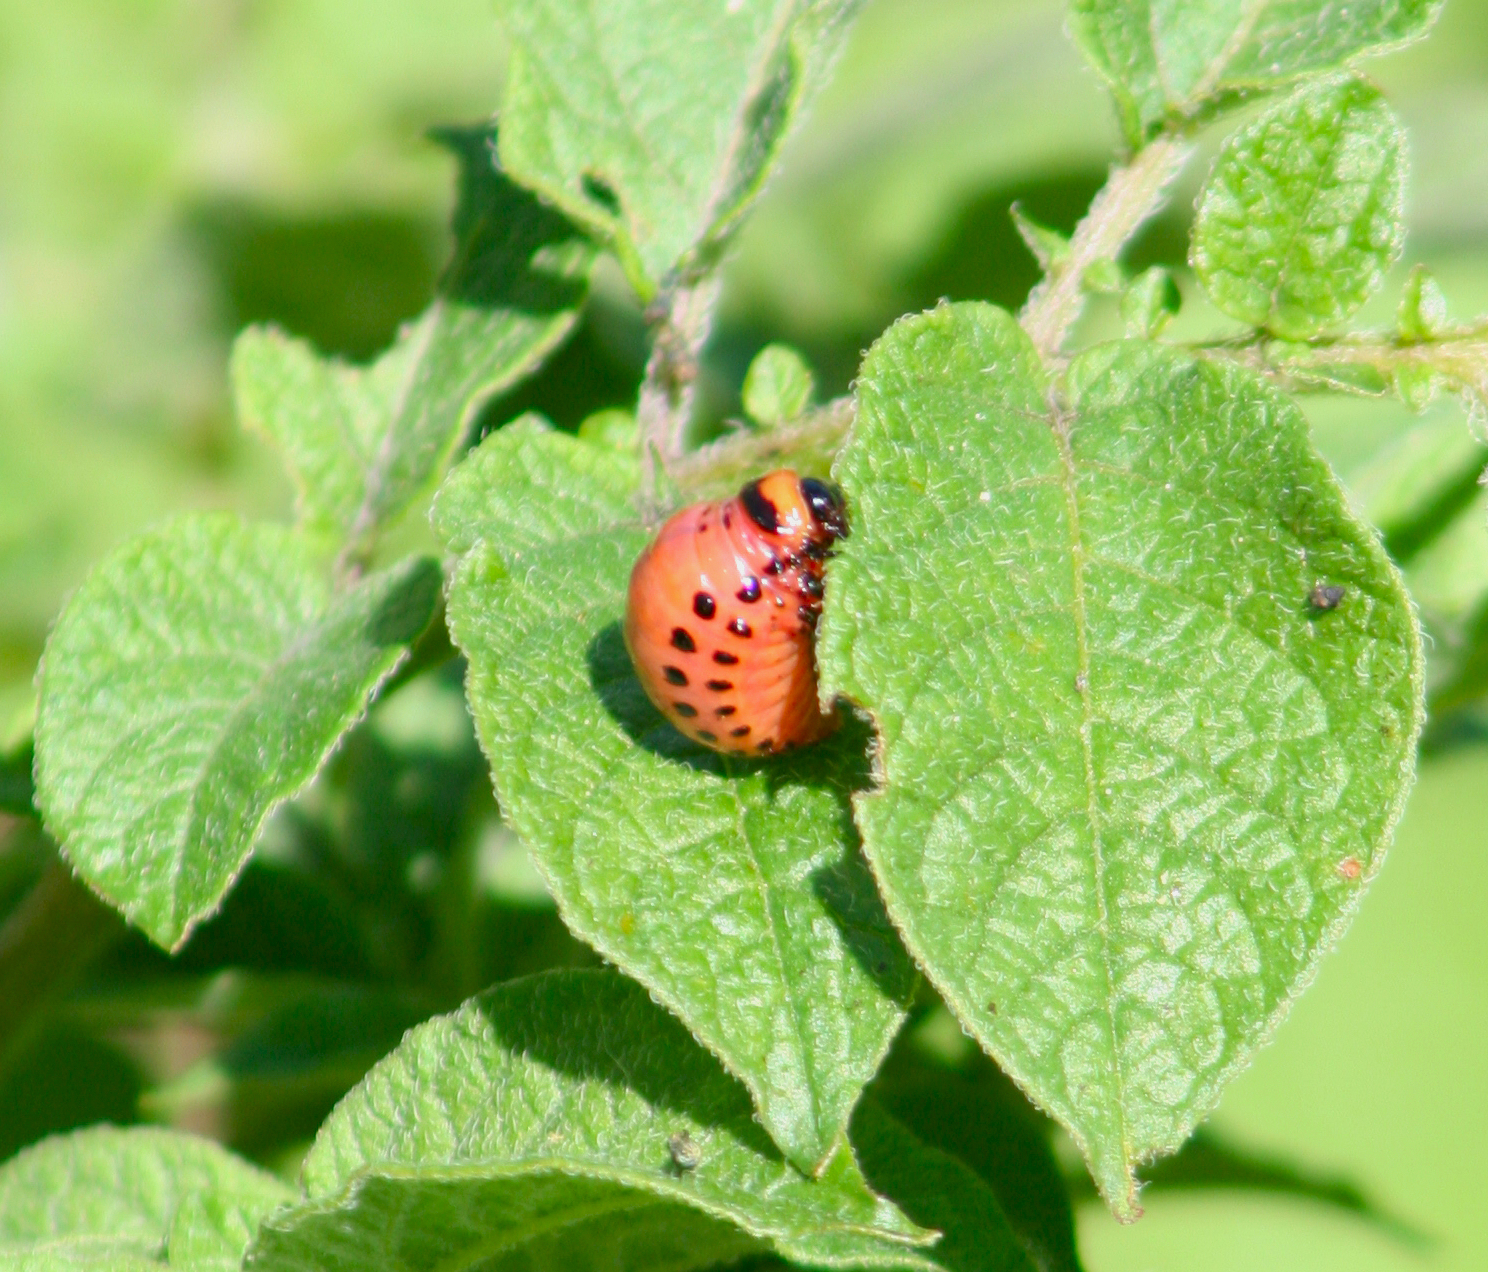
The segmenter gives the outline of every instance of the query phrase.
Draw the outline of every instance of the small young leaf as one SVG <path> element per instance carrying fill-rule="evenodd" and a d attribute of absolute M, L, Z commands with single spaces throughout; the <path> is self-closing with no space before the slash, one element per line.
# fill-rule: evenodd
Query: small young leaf
<path fill-rule="evenodd" d="M 1026 214 L 1018 203 L 1013 203 L 1009 209 L 1009 214 L 1021 238 L 1035 257 L 1041 269 L 1047 274 L 1066 260 L 1070 249 L 1070 241 L 1068 236 L 1038 223 Z"/>
<path fill-rule="evenodd" d="M 412 559 L 370 577 L 343 595 L 331 596 L 304 543 L 282 527 L 246 524 L 226 514 L 180 517 L 124 546 L 94 569 L 66 606 L 46 646 L 37 730 L 38 799 L 47 825 L 80 875 L 162 947 L 176 949 L 199 920 L 214 910 L 242 867 L 269 812 L 306 784 L 428 621 L 438 597 L 439 571 L 430 559 Z"/>
<path fill-rule="evenodd" d="M 1153 266 L 1134 279 L 1124 292 L 1121 302 L 1121 313 L 1127 336 L 1138 339 L 1154 339 L 1168 324 L 1181 307 L 1181 296 L 1170 272 L 1162 267 Z"/>
<path fill-rule="evenodd" d="M 1134 0 L 1073 0 L 1070 23 L 1074 41 L 1112 90 L 1129 140 L 1136 146 L 1166 120 L 1193 118 L 1229 100 L 1282 87 L 1300 77 L 1403 46 L 1425 35 L 1437 18 L 1444 0 L 1361 0 L 1343 7 L 1320 0 L 1211 0 L 1201 5 Z"/>
<path fill-rule="evenodd" d="M 1398 310 L 1398 330 L 1404 340 L 1417 342 L 1430 340 L 1441 333 L 1447 326 L 1447 305 L 1442 289 L 1428 269 L 1419 263 L 1412 270 L 1408 278 Z"/>
<path fill-rule="evenodd" d="M 836 471 L 854 511 L 854 532 L 832 565 L 818 653 L 825 693 L 845 692 L 877 717 L 882 786 L 854 802 L 867 853 L 900 934 L 953 1011 L 1026 1091 L 1073 1132 L 1107 1201 L 1122 1215 L 1136 1214 L 1135 1164 L 1179 1145 L 1274 1028 L 1344 928 L 1381 860 L 1413 775 L 1423 676 L 1419 634 L 1399 577 L 1372 533 L 1353 518 L 1295 408 L 1250 375 L 1141 342 L 1100 346 L 1075 360 L 1062 387 L 1050 386 L 1032 344 L 1002 310 L 966 303 L 900 321 L 871 350 L 858 381 L 859 418 Z M 1308 600 L 1319 583 L 1344 588 L 1341 604 L 1320 612 Z"/>
<path fill-rule="evenodd" d="M 620 632 L 630 569 L 651 535 L 634 510 L 638 463 L 527 420 L 495 433 L 453 473 L 435 504 L 435 527 L 452 549 L 464 553 L 448 595 L 450 629 L 469 662 L 467 692 L 503 812 L 532 854 L 571 930 L 653 991 L 752 1091 L 765 1126 L 794 1163 L 809 1171 L 827 1159 L 864 1082 L 872 1075 L 901 1021 L 916 978 L 878 902 L 851 822 L 849 796 L 868 782 L 863 731 L 851 726 L 809 750 L 760 761 L 724 757 L 684 739 L 655 711 L 638 684 Z"/>
<path fill-rule="evenodd" d="M 1374 293 L 1402 250 L 1404 235 L 1405 136 L 1401 124 L 1375 87 L 1355 77 L 1335 77 L 1304 87 L 1226 141 L 1202 197 L 1193 232 L 1192 262 L 1214 303 L 1233 317 L 1291 339 L 1308 339 L 1351 315 Z"/>
<path fill-rule="evenodd" d="M 612 241 L 633 284 L 645 299 L 673 271 L 686 272 L 695 255 L 716 247 L 759 192 L 800 109 L 824 79 L 860 0 L 605 0 L 499 0 L 498 8 L 514 47 L 501 117 L 500 154 L 506 171 Z"/>
<path fill-rule="evenodd" d="M 772 344 L 761 350 L 752 361 L 743 382 L 742 395 L 744 410 L 754 420 L 768 428 L 796 419 L 804 413 L 814 392 L 815 384 L 811 370 L 799 353 L 788 345 Z"/>
<path fill-rule="evenodd" d="M 294 1196 L 286 1185 L 209 1141 L 163 1129 L 97 1127 L 42 1141 L 0 1166 L 0 1268 L 14 1260 L 21 1267 L 129 1266 L 136 1260 L 145 1267 L 236 1268 L 262 1217 Z"/>
<path fill-rule="evenodd" d="M 632 981 L 608 970 L 552 972 L 499 987 L 416 1029 L 344 1100 L 321 1131 L 302 1171 L 308 1200 L 264 1225 L 249 1259 L 264 1272 L 354 1267 L 375 1272 L 475 1264 L 494 1269 L 694 1269 L 729 1263 L 768 1250 L 815 1267 L 936 1267 L 920 1248 L 933 1238 L 868 1189 L 846 1145 L 839 1145 L 820 1180 L 807 1180 L 783 1161 L 755 1123 L 747 1093 Z M 688 1141 L 688 1168 L 679 1166 L 671 1146 Z"/>
<path fill-rule="evenodd" d="M 454 218 L 455 253 L 433 306 L 374 363 L 364 369 L 319 356 L 309 345 L 270 329 L 249 328 L 233 349 L 232 377 L 238 413 L 244 425 L 265 434 L 281 452 L 298 489 L 300 521 L 307 531 L 357 554 L 436 479 L 482 404 L 532 372 L 569 332 L 585 293 L 593 250 L 568 221 L 506 178 L 494 165 L 492 129 L 447 130 L 441 137 L 461 158 L 460 198 Z"/>

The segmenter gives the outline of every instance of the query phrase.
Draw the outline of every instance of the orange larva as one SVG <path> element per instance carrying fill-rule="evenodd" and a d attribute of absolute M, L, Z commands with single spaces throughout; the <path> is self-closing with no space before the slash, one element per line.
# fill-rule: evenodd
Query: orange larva
<path fill-rule="evenodd" d="M 835 728 L 836 716 L 820 709 L 814 653 L 814 633 L 823 594 L 823 566 L 834 541 L 848 533 L 842 495 L 826 483 L 781 469 L 744 486 L 732 499 L 695 504 L 670 518 L 635 564 L 630 578 L 624 633 L 641 685 L 669 722 L 689 738 L 725 753 L 760 755 L 813 743 Z"/>

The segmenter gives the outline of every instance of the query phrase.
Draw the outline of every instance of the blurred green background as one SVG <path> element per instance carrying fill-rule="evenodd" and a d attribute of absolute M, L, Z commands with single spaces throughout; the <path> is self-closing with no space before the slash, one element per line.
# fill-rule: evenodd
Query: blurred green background
<path fill-rule="evenodd" d="M 370 355 L 425 304 L 444 253 L 454 164 L 423 136 L 429 125 L 485 117 L 499 99 L 503 44 L 484 0 L 6 0 L 0 7 L 0 747 L 27 728 L 32 676 L 50 618 L 93 560 L 150 521 L 181 507 L 232 507 L 267 516 L 287 512 L 291 495 L 271 456 L 232 423 L 223 371 L 232 334 L 245 323 L 269 318 L 349 358 Z M 1427 1245 L 1313 1202 L 1227 1190 L 1153 1192 L 1144 1221 L 1123 1230 L 1092 1203 L 1081 1207 L 1080 1234 L 1090 1271 L 1488 1268 L 1488 983 L 1488 752 L 1470 721 L 1435 740 L 1393 857 L 1349 936 L 1260 1061 L 1227 1094 L 1214 1126 L 1249 1151 L 1357 1184 L 1380 1208 L 1428 1236 Z M 704 384 L 711 416 L 736 414 L 738 387 L 752 353 L 774 338 L 806 349 L 829 392 L 847 388 L 861 351 L 894 317 L 947 296 L 1019 304 L 1035 273 L 1006 216 L 1014 198 L 1038 219 L 1069 227 L 1103 178 L 1116 135 L 1101 89 L 1064 38 L 1054 0 L 870 0 L 836 79 L 816 108 L 735 254 Z M 1488 600 L 1488 497 L 1473 481 L 1484 457 L 1452 403 L 1417 418 L 1388 402 L 1309 402 L 1320 443 L 1406 564 L 1442 676 Z M 1409 260 L 1430 263 L 1459 316 L 1488 311 L 1488 0 L 1453 0 L 1429 42 L 1371 66 L 1412 129 L 1414 152 Z M 602 272 L 595 302 L 573 342 L 538 379 L 489 409 L 492 425 L 533 404 L 565 424 L 632 395 L 644 354 L 640 319 L 612 272 Z M 484 785 L 448 685 L 415 709 L 393 710 L 339 762 L 369 783 L 425 771 L 476 801 Z M 459 922 L 431 911 L 391 918 L 364 946 L 441 962 L 451 993 L 480 981 L 484 943 L 505 943 L 502 968 L 586 956 L 518 907 L 496 933 Z M 138 1105 L 140 1077 L 107 1060 L 84 1010 L 8 1087 L 13 1109 L 27 1080 L 62 1089 L 72 1064 L 104 1117 Z M 357 1039 L 396 1034 L 423 1003 L 322 1002 L 319 1045 L 355 1018 Z M 1134 260 L 1182 265 L 1199 161 L 1171 209 L 1135 245 Z M 531 883 L 490 816 L 473 856 L 508 900 Z M 145 1109 L 187 1125 L 208 1071 L 153 1092 Z M 297 920 L 282 898 L 254 910 L 252 871 L 237 906 L 293 947 Z M 252 990 L 219 984 L 192 1019 L 232 1017 Z M 192 948 L 201 967 L 232 946 L 232 907 Z M 1219 325 L 1183 273 L 1183 334 Z M 364 923 L 382 885 L 365 882 L 346 924 Z M 1115 331 L 1111 307 L 1095 306 L 1085 334 Z M 297 921 L 323 932 L 332 921 L 312 898 Z M 400 884 L 422 879 L 419 859 L 398 860 Z M 464 804 L 426 834 L 447 840 Z M 11 1114 L 6 1151 L 29 1133 Z M 1388 296 L 1367 316 L 1388 322 Z"/>

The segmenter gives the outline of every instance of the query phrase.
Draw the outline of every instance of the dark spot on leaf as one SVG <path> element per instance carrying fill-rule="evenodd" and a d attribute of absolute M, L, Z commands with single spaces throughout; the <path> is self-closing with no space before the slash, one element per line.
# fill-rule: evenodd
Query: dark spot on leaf
<path fill-rule="evenodd" d="M 689 703 L 679 701 L 673 703 L 673 707 L 679 716 L 686 718 L 694 718 L 698 713 L 696 707 Z"/>
<path fill-rule="evenodd" d="M 709 593 L 698 591 L 693 598 L 693 610 L 698 617 L 705 620 L 711 619 L 716 611 L 716 601 Z"/>
<path fill-rule="evenodd" d="M 673 629 L 670 642 L 673 647 L 684 652 L 695 652 L 696 644 L 690 633 L 684 628 L 678 627 Z"/>
<path fill-rule="evenodd" d="M 688 684 L 688 679 L 685 673 L 679 668 L 669 665 L 663 667 L 663 675 L 668 683 L 679 686 L 684 686 Z"/>
<path fill-rule="evenodd" d="M 620 201 L 612 185 L 601 176 L 594 173 L 584 173 L 581 179 L 582 188 L 586 197 L 600 206 L 612 216 L 619 217 L 621 210 Z"/>

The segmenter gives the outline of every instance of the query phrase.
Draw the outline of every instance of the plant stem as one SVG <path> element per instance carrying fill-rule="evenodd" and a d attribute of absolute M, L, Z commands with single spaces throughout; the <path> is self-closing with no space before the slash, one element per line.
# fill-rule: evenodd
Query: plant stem
<path fill-rule="evenodd" d="M 1056 358 L 1084 307 L 1083 278 L 1088 269 L 1101 260 L 1114 260 L 1139 227 L 1161 207 L 1170 185 L 1186 163 L 1194 148 L 1177 136 L 1160 136 L 1138 152 L 1127 166 L 1114 168 L 1069 242 L 1068 252 L 1031 293 L 1020 316 L 1021 325 L 1046 358 Z"/>
<path fill-rule="evenodd" d="M 801 419 L 766 432 L 742 432 L 717 440 L 683 457 L 669 468 L 670 475 L 689 496 L 705 497 L 735 492 L 742 482 L 778 460 L 785 460 L 809 475 L 824 475 L 856 416 L 853 398 L 842 396 L 806 414 Z"/>
<path fill-rule="evenodd" d="M 637 411 L 646 495 L 649 499 L 656 491 L 661 468 L 666 470 L 683 455 L 695 399 L 700 355 L 710 333 L 714 311 L 722 284 L 716 273 L 664 292 L 648 312 L 653 331 L 653 345 L 638 399 Z"/>

